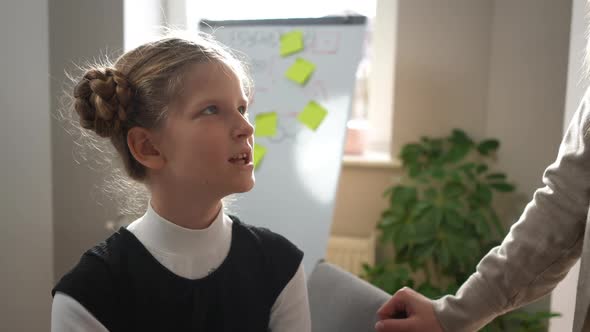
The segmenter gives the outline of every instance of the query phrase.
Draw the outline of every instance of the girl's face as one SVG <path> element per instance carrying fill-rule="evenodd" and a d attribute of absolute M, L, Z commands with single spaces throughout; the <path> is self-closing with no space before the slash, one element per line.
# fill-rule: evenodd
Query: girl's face
<path fill-rule="evenodd" d="M 180 100 L 171 105 L 166 119 L 160 132 L 159 147 L 165 159 L 164 174 L 175 185 L 183 188 L 221 197 L 231 194 L 249 191 L 254 185 L 252 150 L 254 129 L 247 117 L 248 99 L 244 93 L 241 82 L 233 72 L 222 64 L 212 62 L 193 65 L 187 74 Z"/>

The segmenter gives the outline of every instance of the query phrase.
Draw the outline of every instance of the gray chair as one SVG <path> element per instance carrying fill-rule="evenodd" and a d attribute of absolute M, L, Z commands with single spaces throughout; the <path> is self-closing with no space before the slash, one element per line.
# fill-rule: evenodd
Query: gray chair
<path fill-rule="evenodd" d="M 375 331 L 374 327 L 377 320 L 376 311 L 392 296 L 352 274 L 332 264 L 325 262 L 319 262 L 309 276 L 308 287 L 312 328 L 312 332 L 356 332 Z"/>

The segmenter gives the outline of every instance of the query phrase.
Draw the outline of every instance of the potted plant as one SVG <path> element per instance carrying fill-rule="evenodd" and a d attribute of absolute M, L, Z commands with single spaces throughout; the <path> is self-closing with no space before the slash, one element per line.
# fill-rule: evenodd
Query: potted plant
<path fill-rule="evenodd" d="M 364 276 L 368 281 L 390 293 L 408 285 L 430 298 L 437 298 L 447 294 L 454 294 L 462 283 L 473 273 L 478 262 L 490 249 L 498 245 L 508 232 L 500 220 L 493 204 L 494 193 L 511 193 L 515 188 L 507 179 L 506 174 L 493 170 L 491 166 L 500 144 L 497 139 L 486 139 L 477 143 L 462 130 L 453 130 L 450 136 L 441 138 L 423 137 L 420 142 L 408 144 L 402 148 L 400 156 L 403 164 L 404 175 L 399 182 L 388 188 L 384 194 L 389 199 L 389 206 L 382 214 L 377 226 L 381 234 L 381 243 L 385 244 L 384 250 L 390 249 L 394 257 L 391 262 L 364 266 Z M 519 311 L 501 316 L 485 327 L 482 331 L 545 331 L 547 319 L 557 315 L 547 312 L 532 313 Z"/>

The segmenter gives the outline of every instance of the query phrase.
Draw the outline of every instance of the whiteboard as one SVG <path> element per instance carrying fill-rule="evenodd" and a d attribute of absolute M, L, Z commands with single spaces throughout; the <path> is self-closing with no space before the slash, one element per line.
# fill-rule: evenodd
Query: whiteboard
<path fill-rule="evenodd" d="M 272 137 L 255 137 L 255 142 L 268 150 L 255 170 L 256 183 L 252 192 L 236 195 L 228 209 L 246 223 L 267 228 L 284 236 L 304 251 L 304 268 L 309 275 L 317 261 L 325 257 L 333 214 L 334 202 L 340 173 L 346 130 L 346 124 L 351 112 L 351 105 L 357 68 L 362 56 L 366 27 L 366 18 L 362 16 L 320 18 L 234 21 L 200 21 L 200 30 L 213 34 L 217 40 L 245 56 L 250 65 L 255 87 L 253 101 L 249 109 L 250 119 L 254 122 L 258 114 L 276 111 L 278 118 L 276 134 Z M 298 57 L 316 64 L 315 70 L 305 85 L 300 85 L 286 78 L 285 73 Z M 297 116 L 310 101 L 315 101 L 328 112 L 323 121 L 315 131 L 302 124 Z M 281 35 L 296 30 L 303 31 L 304 51 L 283 58 L 279 53 Z"/>

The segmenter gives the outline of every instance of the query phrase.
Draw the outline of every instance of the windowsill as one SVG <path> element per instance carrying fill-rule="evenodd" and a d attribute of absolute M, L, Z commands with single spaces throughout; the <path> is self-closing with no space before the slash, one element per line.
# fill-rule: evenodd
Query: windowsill
<path fill-rule="evenodd" d="M 398 169 L 402 167 L 401 161 L 397 159 L 393 159 L 388 153 L 378 152 L 366 152 L 361 155 L 352 155 L 344 154 L 342 164 L 345 167 L 377 168 L 394 169 Z"/>

